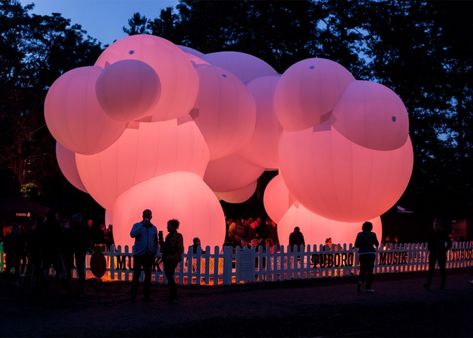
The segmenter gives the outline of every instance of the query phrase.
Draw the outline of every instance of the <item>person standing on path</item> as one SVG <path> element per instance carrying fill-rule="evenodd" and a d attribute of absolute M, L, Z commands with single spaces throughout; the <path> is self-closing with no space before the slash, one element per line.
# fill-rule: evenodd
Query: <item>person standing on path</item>
<path fill-rule="evenodd" d="M 379 243 L 376 234 L 372 230 L 373 226 L 371 222 L 364 222 L 362 226 L 362 231 L 358 233 L 355 242 L 355 247 L 358 248 L 358 252 L 360 264 L 359 280 L 357 284 L 357 291 L 361 292 L 364 283 L 365 285 L 365 291 L 371 293 L 375 291 L 372 289 L 374 264 L 376 256 L 376 251 L 379 245 Z"/>
<path fill-rule="evenodd" d="M 170 293 L 169 301 L 174 303 L 177 299 L 177 288 L 174 276 L 175 270 L 179 262 L 181 261 L 184 250 L 183 241 L 183 237 L 180 233 L 176 232 L 179 227 L 179 221 L 175 219 L 168 220 L 167 227 L 168 233 L 164 241 L 163 240 L 161 231 L 159 239 L 163 257 L 164 271 L 167 279 Z"/>
<path fill-rule="evenodd" d="M 446 280 L 446 270 L 447 252 L 452 246 L 452 242 L 449 236 L 449 227 L 446 222 L 435 219 L 433 225 L 433 232 L 428 242 L 429 258 L 429 266 L 427 278 L 427 282 L 423 285 L 426 289 L 430 288 L 432 281 L 436 263 L 438 262 L 440 272 L 441 280 L 440 288 L 443 289 L 445 288 Z"/>
<path fill-rule="evenodd" d="M 134 267 L 131 294 L 133 302 L 136 299 L 140 275 L 143 268 L 145 278 L 144 279 L 144 300 L 149 302 L 150 298 L 151 270 L 156 256 L 158 247 L 157 228 L 150 221 L 152 217 L 152 213 L 150 209 L 145 209 L 142 214 L 143 220 L 133 225 L 130 236 L 135 239 L 134 249 L 133 247 Z"/>

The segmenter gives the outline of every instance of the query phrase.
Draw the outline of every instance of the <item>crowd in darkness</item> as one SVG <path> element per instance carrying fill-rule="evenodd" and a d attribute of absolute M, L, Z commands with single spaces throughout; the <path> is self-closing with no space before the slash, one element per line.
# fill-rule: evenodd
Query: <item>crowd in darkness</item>
<path fill-rule="evenodd" d="M 87 254 L 92 252 L 98 248 L 105 250 L 109 249 L 114 243 L 111 224 L 107 227 L 103 224 L 94 224 L 93 219 L 85 219 L 81 213 L 76 213 L 70 216 L 63 215 L 57 211 L 51 210 L 47 216 L 40 216 L 28 223 L 21 224 L 14 224 L 4 229 L 3 245 L 6 259 L 6 273 L 10 274 L 12 268 L 19 284 L 26 283 L 35 291 L 39 293 L 46 291 L 51 277 L 61 281 L 67 293 L 72 292 L 72 271 L 76 267 L 78 276 L 77 294 L 82 293 L 85 282 L 85 258 Z M 54 271 L 54 276 L 50 277 L 51 267 Z"/>
<path fill-rule="evenodd" d="M 279 240 L 277 230 L 277 224 L 269 218 L 266 218 L 264 222 L 261 217 L 253 218 L 227 218 L 227 237 L 226 235 L 225 245 L 230 245 L 234 247 L 238 246 L 243 247 L 259 247 L 257 246 L 270 247 L 272 251 L 274 246 L 279 247 Z"/>

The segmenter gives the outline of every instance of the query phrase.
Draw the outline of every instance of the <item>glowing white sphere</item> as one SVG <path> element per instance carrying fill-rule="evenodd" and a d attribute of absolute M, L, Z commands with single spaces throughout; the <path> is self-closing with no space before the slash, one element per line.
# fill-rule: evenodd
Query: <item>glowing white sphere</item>
<path fill-rule="evenodd" d="M 224 192 L 233 191 L 244 187 L 256 181 L 260 175 L 264 172 L 264 168 L 255 165 L 245 160 L 237 154 L 233 154 L 217 160 L 210 161 L 205 172 L 204 180 L 214 192 Z"/>
<path fill-rule="evenodd" d="M 75 158 L 75 153 L 62 146 L 60 143 L 56 143 L 56 158 L 60 169 L 65 178 L 75 187 L 83 192 L 87 192 L 87 191 L 82 182 L 78 173 Z"/>
<path fill-rule="evenodd" d="M 161 87 L 159 78 L 154 69 L 145 63 L 137 60 L 122 60 L 106 67 L 97 79 L 96 88 L 97 97 L 103 109 L 111 118 L 122 121 L 129 121 L 143 117 L 151 107 L 157 105 L 161 94 Z"/>
<path fill-rule="evenodd" d="M 256 121 L 256 106 L 252 95 L 239 79 L 229 72 L 217 67 L 209 65 L 200 65 L 196 67 L 199 76 L 200 84 L 198 96 L 195 104 L 195 108 L 191 114 L 201 131 L 209 147 L 211 160 L 218 159 L 235 152 L 241 149 L 252 137 Z"/>
<path fill-rule="evenodd" d="M 308 210 L 299 204 L 291 206 L 289 209 L 278 223 L 278 236 L 281 244 L 287 246 L 289 243 L 289 236 L 296 226 L 300 227 L 301 232 L 303 233 L 306 245 L 317 245 L 324 244 L 326 239 L 331 237 L 333 244 L 347 244 L 354 243 L 357 235 L 361 231 L 362 223 L 365 221 L 359 222 L 342 222 L 322 217 Z M 373 229 L 379 240 L 382 235 L 382 225 L 380 217 L 375 217 L 369 220 L 373 225 Z"/>
<path fill-rule="evenodd" d="M 219 202 L 215 195 L 197 174 L 186 172 L 176 172 L 159 176 L 138 184 L 125 192 L 117 198 L 112 210 L 115 244 L 130 245 L 134 243 L 130 235 L 131 226 L 135 223 L 140 221 L 143 209 L 151 209 L 153 214 L 152 222 L 167 235 L 166 225 L 168 220 L 174 218 L 180 221 L 179 232 L 183 235 L 185 247 L 191 245 L 193 237 L 200 237 L 203 248 L 208 245 L 212 247 L 216 245 L 222 246 L 225 236 L 225 217 Z"/>
<path fill-rule="evenodd" d="M 333 110 L 337 102 L 348 84 L 355 80 L 349 71 L 339 64 L 330 60 L 319 58 L 310 58 L 296 63 L 290 67 L 282 74 L 275 91 L 275 106 L 276 114 L 282 126 L 285 130 L 292 131 L 302 130 L 319 124 L 326 114 Z"/>
<path fill-rule="evenodd" d="M 141 34 L 142 35 L 135 35 L 124 38 L 112 44 L 103 51 L 96 62 L 96 65 L 104 67 L 108 64 L 112 64 L 118 61 L 129 59 L 138 60 L 148 64 L 155 71 L 159 78 L 161 85 L 161 95 L 156 106 L 154 105 L 144 115 L 152 115 L 154 121 L 159 121 L 171 119 L 186 115 L 193 107 L 197 94 L 199 84 L 197 75 L 189 59 L 181 49 L 166 39 L 157 36 Z"/>
<path fill-rule="evenodd" d="M 398 149 L 387 151 L 379 151 L 362 147 L 350 141 L 334 129 L 319 131 L 311 129 L 297 132 L 283 132 L 279 146 L 280 172 L 291 194 L 308 209 L 324 217 L 345 222 L 358 222 L 375 217 L 386 211 L 400 198 L 408 184 L 413 166 L 413 149 L 409 138 L 403 146 Z"/>
<path fill-rule="evenodd" d="M 111 119 L 104 111 L 98 102 L 95 91 L 96 81 L 102 71 L 100 67 L 93 66 L 76 68 L 63 74 L 53 83 L 48 92 L 45 101 L 44 108 L 45 120 L 49 130 L 55 139 L 65 147 L 73 152 L 87 154 L 92 154 L 100 151 L 111 145 L 122 133 L 125 129 L 125 123 Z"/>
<path fill-rule="evenodd" d="M 214 65 L 220 67 L 229 71 L 236 75 L 239 79 L 245 83 L 263 76 L 273 76 L 278 74 L 274 68 L 258 57 L 245 53 L 233 51 L 223 51 L 221 52 L 217 52 L 205 54 L 202 58 Z"/>
<path fill-rule="evenodd" d="M 401 99 L 390 89 L 380 84 L 367 81 L 354 81 L 348 85 L 341 98 L 337 104 L 333 112 L 335 119 L 333 126 L 342 134 L 347 138 L 356 143 L 365 147 L 378 150 L 392 150 L 401 147 L 406 141 L 408 136 L 409 126 L 408 113 Z"/>
<path fill-rule="evenodd" d="M 254 80 L 248 83 L 247 87 L 255 99 L 256 107 L 256 125 L 250 142 L 239 152 L 243 157 L 251 162 L 268 169 L 274 169 L 278 168 L 278 145 L 282 129 L 274 110 L 274 91 L 280 76 L 265 76 Z"/>
<path fill-rule="evenodd" d="M 209 150 L 199 130 L 193 120 L 179 125 L 175 119 L 162 122 L 140 123 L 138 129 L 128 128 L 118 140 L 108 148 L 99 153 L 91 155 L 76 155 L 78 170 L 83 183 L 87 190 L 95 200 L 105 208 L 110 208 L 115 200 L 120 194 L 138 183 L 156 176 L 175 171 L 188 171 L 203 176 L 209 160 Z"/>

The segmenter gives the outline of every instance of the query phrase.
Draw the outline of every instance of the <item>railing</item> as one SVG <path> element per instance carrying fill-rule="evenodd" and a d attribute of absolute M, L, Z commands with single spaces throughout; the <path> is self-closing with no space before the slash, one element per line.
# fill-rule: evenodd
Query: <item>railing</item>
<path fill-rule="evenodd" d="M 343 277 L 357 275 L 359 267 L 357 250 L 350 244 L 351 245 L 333 246 L 331 250 L 325 250 L 323 246 L 309 246 L 298 249 L 288 250 L 282 245 L 278 250 L 274 248 L 238 248 L 224 247 L 222 251 L 217 247 L 212 248 L 206 247 L 203 253 L 199 250 L 195 254 L 190 250 L 184 254 L 182 259 L 177 268 L 175 275 L 180 284 L 195 285 L 214 285 L 221 284 L 226 285 L 253 282 L 276 281 L 333 277 Z M 375 266 L 375 273 L 397 273 L 423 271 L 428 270 L 428 256 L 427 243 L 404 243 L 380 247 L 378 251 Z M 119 247 L 103 254 L 107 268 L 102 280 L 111 281 L 131 281 L 133 272 L 133 257 L 128 247 Z M 473 244 L 469 242 L 454 242 L 452 249 L 448 251 L 447 269 L 473 267 Z M 152 283 L 166 283 L 161 258 L 158 254 L 153 265 Z M 92 277 L 90 270 L 90 256 L 87 258 L 88 276 Z"/>

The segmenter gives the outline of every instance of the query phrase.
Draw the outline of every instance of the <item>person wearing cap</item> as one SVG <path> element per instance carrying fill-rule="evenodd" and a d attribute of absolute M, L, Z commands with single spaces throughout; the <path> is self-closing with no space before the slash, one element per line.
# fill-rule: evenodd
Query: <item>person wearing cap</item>
<path fill-rule="evenodd" d="M 132 300 L 135 300 L 137 295 L 139 280 L 142 269 L 144 272 L 144 300 L 149 302 L 150 298 L 151 270 L 158 250 L 158 234 L 157 227 L 151 223 L 152 214 L 151 210 L 147 209 L 143 211 L 142 217 L 143 217 L 142 221 L 134 224 L 130 233 L 130 236 L 136 240 L 133 248 L 134 268 L 131 293 L 132 293 Z"/>

